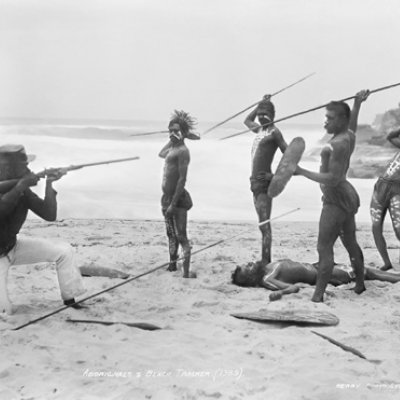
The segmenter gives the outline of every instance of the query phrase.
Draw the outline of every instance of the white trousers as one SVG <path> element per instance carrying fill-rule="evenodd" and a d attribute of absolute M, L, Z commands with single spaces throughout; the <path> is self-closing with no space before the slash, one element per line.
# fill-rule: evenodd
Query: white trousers
<path fill-rule="evenodd" d="M 18 238 L 16 244 L 12 250 L 5 256 L 0 257 L 0 312 L 12 313 L 12 306 L 8 295 L 7 284 L 8 270 L 11 265 L 18 265 L 39 263 L 44 262 L 55 263 L 61 296 L 63 300 L 69 300 L 85 292 L 80 271 L 76 264 L 74 250 L 69 244 L 60 242 L 54 242 L 51 240 L 27 238 Z"/>

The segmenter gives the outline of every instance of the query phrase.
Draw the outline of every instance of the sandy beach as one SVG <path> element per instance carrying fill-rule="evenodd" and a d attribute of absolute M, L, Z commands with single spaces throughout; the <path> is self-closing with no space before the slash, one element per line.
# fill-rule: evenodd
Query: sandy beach
<path fill-rule="evenodd" d="M 272 261 L 283 259 L 311 263 L 318 261 L 317 242 L 322 196 L 318 181 L 334 186 L 346 176 L 357 192 L 361 203 L 356 216 L 358 242 L 363 252 L 366 267 L 378 268 L 383 265 L 371 233 L 370 203 L 375 183 L 400 146 L 400 100 L 399 54 L 391 45 L 400 35 L 398 0 L 347 1 L 144 0 L 0 0 L 0 87 L 0 145 L 23 145 L 27 155 L 37 156 L 27 167 L 40 178 L 26 177 L 1 203 L 3 269 L 26 203 L 51 223 L 30 212 L 18 235 L 67 242 L 76 250 L 78 265 L 98 276 L 82 276 L 87 293 L 75 299 L 87 307 L 80 309 L 63 306 L 55 265 L 46 263 L 10 267 L 7 288 L 16 313 L 0 313 L 0 400 L 400 400 L 400 283 L 365 281 L 367 291 L 356 296 L 350 284 L 327 288 L 324 304 L 310 302 L 315 288 L 309 286 L 271 303 L 269 289 L 236 287 L 231 281 L 234 267 L 261 259 L 261 239 L 249 177 L 263 178 L 261 172 L 276 171 L 285 148 L 278 132 L 270 133 L 261 170 L 253 169 L 251 153 L 256 130 L 251 122 L 273 121 L 288 144 L 300 136 L 306 143 L 298 166 L 311 171 L 326 171 L 329 149 L 329 174 L 295 174 L 272 203 Z M 164 191 L 164 208 L 174 182 L 183 182 L 194 203 L 188 214 L 188 234 L 192 247 L 191 269 L 198 278 L 184 280 L 181 270 L 168 272 L 169 248 L 160 202 Z M 340 322 L 330 326 L 276 322 L 257 322 L 232 316 L 238 313 L 253 313 L 261 311 L 301 315 L 329 313 Z M 21 195 L 28 184 L 41 199 L 46 193 L 43 169 L 60 168 L 69 173 L 53 182 L 57 201 L 57 218 L 53 193 L 47 186 L 46 211 L 31 197 Z M 26 160 L 20 147 L 18 155 L 3 154 L 0 169 L 2 179 L 20 178 Z M 397 206 L 385 215 L 384 234 L 395 271 L 400 274 L 400 247 L 389 216 Z M 181 131 L 191 157 L 184 148 L 176 149 L 163 159 L 170 134 L 178 138 Z M 335 262 L 350 265 L 349 255 L 339 240 L 335 247 Z M 329 102 L 343 99 L 356 112 L 349 117 L 347 108 L 326 109 Z M 57 266 L 68 269 L 71 254 L 57 252 Z M 128 274 L 128 280 L 98 274 L 106 268 Z M 22 256 L 44 258 L 46 251 L 37 247 Z M 371 90 L 358 115 L 358 101 L 362 90 Z M 62 282 L 69 287 L 72 274 L 64 270 Z M 345 131 L 348 125 L 355 131 L 356 145 Z M 325 335 L 349 347 L 342 348 L 317 334 Z M 171 206 L 188 202 L 174 195 Z M 189 140 L 185 127 L 202 140 Z M 67 303 L 76 294 L 62 290 Z M 329 132 L 340 136 L 328 145 Z M 1 296 L 2 308 L 10 309 L 5 296 Z M 174 115 L 185 116 L 177 128 Z"/>
<path fill-rule="evenodd" d="M 230 283 L 231 273 L 236 264 L 257 260 L 259 253 L 259 232 L 255 226 L 245 223 L 217 223 L 190 221 L 189 231 L 194 250 L 244 231 L 250 231 L 232 240 L 193 256 L 192 269 L 197 272 L 198 279 L 182 280 L 179 272 L 171 273 L 162 269 L 87 301 L 89 308 L 82 310 L 69 309 L 17 331 L 12 328 L 61 307 L 55 270 L 51 265 L 21 266 L 11 268 L 9 280 L 11 299 L 18 307 L 16 314 L 0 319 L 2 351 L 0 366 L 0 399 L 280 399 L 397 399 L 400 391 L 399 308 L 400 298 L 398 284 L 366 281 L 367 291 L 359 297 L 348 289 L 351 285 L 329 288 L 324 305 L 310 303 L 312 288 L 306 288 L 277 302 L 268 302 L 269 291 L 261 288 L 239 288 Z M 51 224 L 31 219 L 25 226 L 22 235 L 66 239 L 76 248 L 80 265 L 94 265 L 114 268 L 136 275 L 167 262 L 167 247 L 163 221 L 135 220 L 94 220 L 70 219 Z M 287 222 L 283 219 L 273 224 L 273 259 L 288 258 L 300 261 L 315 262 L 316 256 L 317 223 Z M 230 313 L 264 310 L 301 309 L 329 311 L 341 320 L 336 327 L 303 327 L 278 323 L 260 323 L 233 318 Z M 380 261 L 372 240 L 369 224 L 361 224 L 357 233 L 365 258 L 366 266 L 380 266 Z M 69 318 L 131 322 L 146 322 L 160 326 L 161 330 L 147 331 L 120 324 L 108 326 L 93 324 L 77 324 L 66 322 Z M 88 295 L 123 281 L 103 277 L 84 277 Z M 314 335 L 311 330 L 320 332 L 357 349 L 373 362 L 362 359 Z M 386 233 L 390 254 L 398 269 L 398 243 L 389 229 Z M 346 254 L 340 243 L 336 245 L 336 261 L 347 263 Z"/>
<path fill-rule="evenodd" d="M 0 399 L 186 399 L 371 399 L 397 399 L 400 392 L 400 365 L 398 332 L 400 321 L 398 285 L 367 281 L 367 292 L 359 297 L 348 290 L 351 286 L 329 287 L 325 304 L 311 304 L 312 287 L 277 302 L 269 302 L 269 291 L 257 288 L 246 289 L 231 285 L 231 274 L 236 265 L 259 259 L 261 242 L 248 184 L 251 135 L 227 143 L 212 136 L 190 144 L 192 158 L 187 186 L 194 199 L 194 206 L 190 213 L 189 233 L 194 251 L 242 232 L 240 236 L 193 256 L 192 267 L 199 277 L 194 280 L 183 280 L 180 272 L 170 273 L 163 268 L 85 302 L 90 307 L 82 311 L 69 309 L 17 331 L 13 328 L 58 309 L 61 305 L 54 266 L 43 264 L 11 268 L 9 283 L 11 300 L 19 307 L 15 315 L 1 317 L 0 324 L 3 356 L 0 362 Z M 59 211 L 57 223 L 44 222 L 30 215 L 21 235 L 59 239 L 71 243 L 77 251 L 79 265 L 114 268 L 135 276 L 168 262 L 167 240 L 160 210 L 160 187 L 163 161 L 156 156 L 166 139 L 162 135 L 155 138 L 129 139 L 123 128 L 116 139 L 113 127 L 106 127 L 103 138 L 98 138 L 98 129 L 71 126 L 64 128 L 41 125 L 13 126 L 3 125 L 0 130 L 4 142 L 24 143 L 29 152 L 38 155 L 31 168 L 36 171 L 49 166 L 62 166 L 140 155 L 139 161 L 85 169 L 70 173 L 54 186 L 58 192 Z M 288 258 L 297 261 L 313 262 L 317 260 L 316 246 L 321 193 L 315 183 L 295 176 L 274 203 L 272 218 L 297 208 L 301 210 L 273 222 L 273 260 Z M 233 318 L 232 313 L 258 311 L 262 309 L 324 311 L 336 315 L 341 322 L 335 327 L 308 327 L 276 323 L 261 323 Z M 359 223 L 358 239 L 364 252 L 366 266 L 378 267 L 381 263 L 370 232 L 369 203 L 374 179 L 351 179 L 361 197 L 361 207 L 356 219 Z M 321 129 L 298 125 L 285 127 L 287 141 L 299 135 L 307 138 L 307 149 L 318 153 Z M 88 296 L 124 281 L 105 277 L 84 277 Z M 161 330 L 147 331 L 121 324 L 105 325 L 67 322 L 68 319 L 126 322 L 145 322 L 159 326 Z M 325 334 L 358 350 L 374 363 L 358 357 L 313 334 L 312 330 Z M 387 219 L 385 226 L 390 255 L 399 271 L 398 242 Z M 317 171 L 319 158 L 305 155 L 302 165 Z M 336 262 L 349 263 L 344 248 L 338 243 L 336 250 Z M 42 197 L 44 188 L 41 182 L 34 191 Z"/>

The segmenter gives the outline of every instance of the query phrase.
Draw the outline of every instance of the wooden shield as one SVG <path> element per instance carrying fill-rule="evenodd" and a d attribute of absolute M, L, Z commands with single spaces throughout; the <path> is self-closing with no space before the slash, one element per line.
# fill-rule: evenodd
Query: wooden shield
<path fill-rule="evenodd" d="M 305 149 L 305 143 L 303 137 L 295 137 L 292 141 L 288 146 L 281 159 L 274 175 L 270 183 L 268 191 L 268 196 L 273 198 L 279 195 L 284 189 L 286 185 L 295 172 L 298 164 L 300 160 Z"/>
<path fill-rule="evenodd" d="M 322 325 L 333 326 L 339 324 L 339 319 L 333 314 L 326 312 L 303 309 L 279 310 L 269 310 L 263 309 L 255 312 L 239 313 L 230 314 L 237 318 L 263 322 L 285 322 L 303 325 Z"/>

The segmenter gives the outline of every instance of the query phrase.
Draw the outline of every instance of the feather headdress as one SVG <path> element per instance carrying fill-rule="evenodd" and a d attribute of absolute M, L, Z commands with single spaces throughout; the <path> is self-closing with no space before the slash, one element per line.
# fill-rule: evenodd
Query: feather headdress
<path fill-rule="evenodd" d="M 185 138 L 194 139 L 198 139 L 200 138 L 197 133 L 192 132 L 192 131 L 197 123 L 195 118 L 193 117 L 188 113 L 182 110 L 174 110 L 174 112 L 172 113 L 169 125 L 176 123 L 180 126 L 182 133 Z"/>

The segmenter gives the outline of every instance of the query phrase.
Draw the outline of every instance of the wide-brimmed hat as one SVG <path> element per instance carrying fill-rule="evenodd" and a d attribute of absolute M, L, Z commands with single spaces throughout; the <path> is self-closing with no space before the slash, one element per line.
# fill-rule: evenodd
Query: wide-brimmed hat
<path fill-rule="evenodd" d="M 23 145 L 15 144 L 8 144 L 0 146 L 0 162 L 17 161 L 27 162 L 31 162 L 37 157 L 32 154 L 27 154 Z"/>

